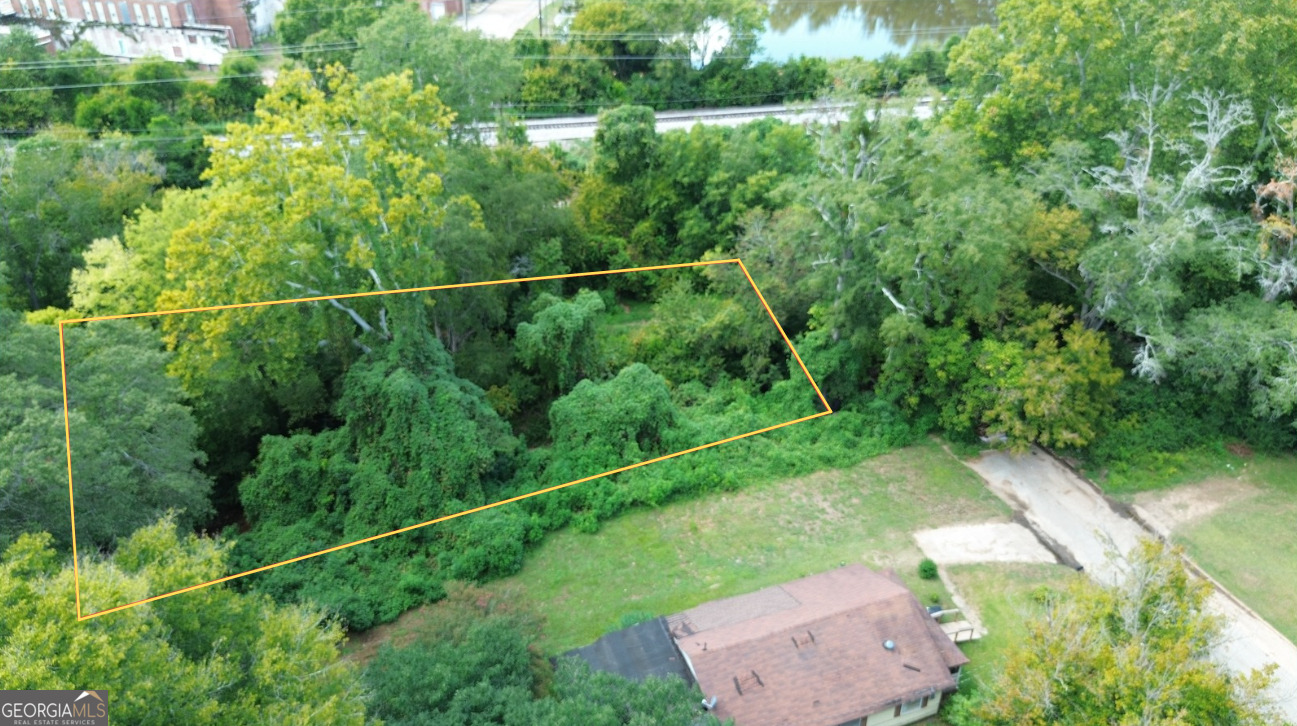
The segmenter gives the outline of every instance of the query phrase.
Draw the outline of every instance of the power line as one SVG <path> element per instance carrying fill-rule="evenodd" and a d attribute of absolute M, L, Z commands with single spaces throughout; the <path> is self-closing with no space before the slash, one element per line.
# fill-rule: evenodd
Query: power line
<path fill-rule="evenodd" d="M 216 81 L 225 78 L 241 78 L 262 77 L 261 73 L 253 74 L 231 74 L 207 78 L 195 78 L 187 77 L 139 80 L 92 83 L 56 85 L 50 86 L 38 86 L 15 88 L 0 88 L 0 93 L 72 89 L 83 88 L 93 88 L 113 86 L 127 86 L 182 82 Z"/>
<path fill-rule="evenodd" d="M 139 61 L 131 62 L 122 62 L 110 56 L 101 56 L 93 58 L 76 58 L 21 62 L 0 62 L 0 71 L 15 70 L 55 70 L 63 68 L 77 68 L 98 65 L 124 68 L 139 65 Z M 319 44 L 305 44 L 274 46 L 267 46 L 257 49 L 238 51 L 237 56 L 259 56 L 270 55 L 277 52 L 314 53 L 353 49 L 360 47 L 358 41 L 336 41 L 331 43 Z"/>

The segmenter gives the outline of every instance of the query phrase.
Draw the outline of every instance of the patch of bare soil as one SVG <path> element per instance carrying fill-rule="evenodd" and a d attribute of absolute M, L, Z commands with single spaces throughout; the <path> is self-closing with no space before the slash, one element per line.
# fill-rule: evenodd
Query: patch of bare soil
<path fill-rule="evenodd" d="M 1253 455 L 1253 450 L 1243 442 L 1234 442 L 1226 445 L 1226 449 L 1231 453 L 1242 458 L 1251 458 Z"/>
<path fill-rule="evenodd" d="M 1165 527 L 1173 530 L 1198 521 L 1210 515 L 1223 506 L 1253 497 L 1262 492 L 1257 486 L 1236 479 L 1214 478 L 1199 483 L 1162 491 L 1142 492 L 1136 495 L 1135 503 Z"/>

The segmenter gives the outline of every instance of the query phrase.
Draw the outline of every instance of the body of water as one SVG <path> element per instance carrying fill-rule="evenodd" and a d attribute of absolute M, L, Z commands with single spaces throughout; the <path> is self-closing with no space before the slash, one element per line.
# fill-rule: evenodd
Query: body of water
<path fill-rule="evenodd" d="M 833 59 L 849 57 L 876 59 L 890 52 L 903 54 L 924 43 L 941 44 L 954 35 L 963 36 L 971 27 L 994 23 L 995 0 L 773 0 L 767 27 L 760 39 L 762 51 L 758 58 L 780 61 L 803 55 Z"/>

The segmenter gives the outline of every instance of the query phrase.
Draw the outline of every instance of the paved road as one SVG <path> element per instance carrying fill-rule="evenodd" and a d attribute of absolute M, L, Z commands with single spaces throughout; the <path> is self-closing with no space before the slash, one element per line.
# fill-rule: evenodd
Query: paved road
<path fill-rule="evenodd" d="M 788 123 L 830 122 L 844 120 L 850 104 L 817 104 L 779 105 L 702 109 L 679 111 L 662 111 L 656 113 L 656 130 L 660 133 L 681 129 L 687 130 L 698 124 L 713 126 L 738 126 L 767 117 L 778 118 Z M 524 122 L 528 140 L 534 145 L 540 146 L 593 138 L 597 127 L 598 117 L 593 115 L 532 119 Z M 931 118 L 932 112 L 931 103 L 924 102 L 914 108 L 914 116 L 921 119 Z M 494 144 L 494 131 L 489 127 L 483 126 L 484 143 Z M 895 113 L 904 113 L 898 107 Z"/>
<path fill-rule="evenodd" d="M 1083 566 L 1086 572 L 1101 581 L 1112 582 L 1119 573 L 1119 566 L 1107 556 L 1110 546 L 1125 554 L 1143 537 L 1151 536 L 1151 532 L 1135 521 L 1117 512 L 1093 487 L 1047 454 L 1034 448 L 1026 455 L 1017 457 L 1001 452 L 986 452 L 975 462 L 965 462 L 985 479 L 991 489 L 1017 511 L 1021 511 L 1034 530 L 1053 543 L 1062 556 Z M 1208 609 L 1225 617 L 1225 641 L 1215 654 L 1235 672 L 1244 673 L 1269 663 L 1278 664 L 1274 694 L 1289 721 L 1297 723 L 1297 647 L 1266 622 L 1218 588 L 1208 600 Z"/>

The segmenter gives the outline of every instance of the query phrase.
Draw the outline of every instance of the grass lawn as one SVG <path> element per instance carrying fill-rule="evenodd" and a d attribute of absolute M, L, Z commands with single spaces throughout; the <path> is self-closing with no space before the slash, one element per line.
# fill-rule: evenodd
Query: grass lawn
<path fill-rule="evenodd" d="M 1297 572 L 1297 485 L 1297 457 L 1258 457 L 1249 461 L 1233 479 L 1241 485 L 1256 487 L 1256 493 L 1225 504 L 1208 515 L 1173 529 L 1173 539 L 1184 545 L 1192 558 L 1205 570 L 1266 619 L 1288 638 L 1297 643 L 1297 613 L 1291 608 L 1293 572 Z"/>
<path fill-rule="evenodd" d="M 955 586 L 977 611 L 988 633 L 984 638 L 960 646 L 970 659 L 962 677 L 989 684 L 997 673 L 1006 649 L 1024 635 L 1023 621 L 1040 613 L 1040 607 L 1031 597 L 1033 590 L 1040 586 L 1058 586 L 1080 575 L 1070 568 L 1060 564 L 1018 563 L 990 563 L 984 564 L 951 566 L 945 569 Z"/>
<path fill-rule="evenodd" d="M 961 522 L 1008 521 L 1008 508 L 986 490 L 979 478 L 931 441 L 866 461 L 848 470 L 819 472 L 805 477 L 756 485 L 745 490 L 633 512 L 606 523 L 599 532 L 589 535 L 566 530 L 552 534 L 528 557 L 523 570 L 495 586 L 520 585 L 528 600 L 547 617 L 545 649 L 552 654 L 590 643 L 613 628 L 626 613 L 672 614 L 713 599 L 742 594 L 856 561 L 875 568 L 894 568 L 922 600 L 946 595 L 939 582 L 919 580 L 916 567 L 922 555 L 909 534 L 917 529 Z"/>
<path fill-rule="evenodd" d="M 1129 502 L 1137 492 L 1166 489 L 1200 481 L 1209 476 L 1225 476 L 1235 474 L 1255 460 L 1246 448 L 1234 444 L 1204 447 L 1177 452 L 1155 452 L 1139 458 L 1136 462 L 1122 465 L 1116 469 L 1098 469 L 1082 466 L 1083 473 L 1103 488 L 1104 492 Z"/>

